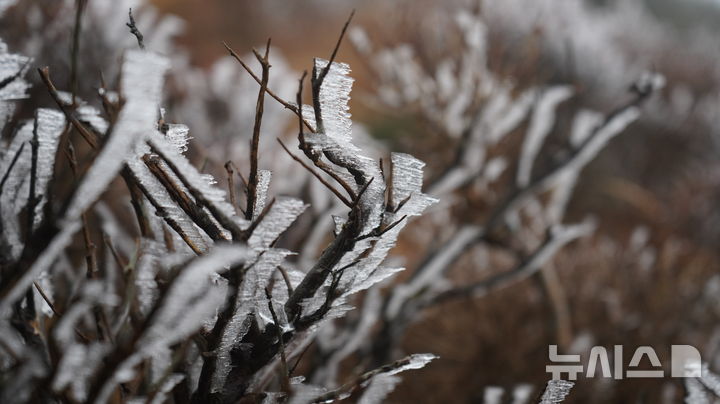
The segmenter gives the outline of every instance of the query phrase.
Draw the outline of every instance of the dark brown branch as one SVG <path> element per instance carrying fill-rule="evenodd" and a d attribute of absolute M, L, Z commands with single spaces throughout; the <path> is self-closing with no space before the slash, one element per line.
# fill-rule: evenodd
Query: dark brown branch
<path fill-rule="evenodd" d="M 380 237 L 398 225 L 402 222 L 407 219 L 407 215 L 405 215 L 389 225 L 383 229 L 378 228 L 369 233 L 365 235 L 360 236 L 356 238 L 357 241 L 372 237 Z"/>
<path fill-rule="evenodd" d="M 96 247 L 92 240 L 89 230 L 87 216 L 84 212 L 81 216 L 82 224 L 82 228 L 83 240 L 85 247 L 86 251 L 85 260 L 86 258 L 87 270 L 86 275 L 88 279 L 94 279 L 98 271 L 97 261 L 95 253 L 96 251 Z"/>
<path fill-rule="evenodd" d="M 41 198 L 36 194 L 37 180 L 38 152 L 39 144 L 37 115 L 35 119 L 33 131 L 33 137 L 30 141 L 31 149 L 31 166 L 29 190 L 29 194 L 27 206 L 27 223 L 26 238 L 28 239 L 32 237 L 35 220 L 36 210 L 37 206 Z"/>
<path fill-rule="evenodd" d="M 73 114 L 69 106 L 64 103 L 60 97 L 57 89 L 52 82 L 49 75 L 49 68 L 47 67 L 37 69 L 42 80 L 46 86 L 51 96 L 66 117 L 85 140 L 93 149 L 98 149 L 98 144 L 97 135 L 86 128 Z"/>
<path fill-rule="evenodd" d="M 297 114 L 298 120 L 298 139 L 301 151 L 306 148 L 304 131 L 303 132 L 304 125 L 304 121 L 301 113 Z M 301 110 L 303 103 L 302 99 L 303 91 L 304 81 L 307 75 L 306 69 L 302 74 L 298 84 L 298 90 L 296 94 L 296 102 Z"/>
<path fill-rule="evenodd" d="M 256 110 L 250 154 L 250 173 L 248 178 L 247 197 L 245 216 L 247 220 L 251 220 L 255 213 L 255 207 L 257 195 L 258 175 L 258 162 L 259 158 L 258 154 L 261 124 L 264 111 L 264 97 L 268 87 L 270 65 L 268 59 L 270 45 L 271 41 L 268 39 L 263 57 L 253 50 L 256 57 L 262 67 L 262 76 L 256 104 Z"/>
<path fill-rule="evenodd" d="M 154 238 L 154 232 L 150 223 L 144 204 L 142 203 L 143 199 L 143 192 L 139 186 L 137 181 L 134 180 L 130 170 L 125 167 L 122 172 L 122 176 L 129 190 L 131 198 L 131 204 L 137 220 L 141 235 L 146 238 L 150 239 Z"/>
<path fill-rule="evenodd" d="M 130 30 L 131 34 L 133 34 L 136 38 L 140 49 L 145 49 L 144 41 L 144 37 L 140 30 L 137 28 L 135 20 L 132 13 L 132 8 L 130 8 L 128 13 L 129 21 L 126 25 Z"/>
<path fill-rule="evenodd" d="M 233 165 L 231 161 L 227 161 L 224 166 L 226 170 L 227 174 L 227 181 L 228 191 L 230 202 L 234 209 L 236 214 L 237 214 L 239 207 L 237 204 L 235 187 L 234 178 L 234 174 Z"/>
<path fill-rule="evenodd" d="M 270 203 L 265 206 L 263 210 L 244 232 L 242 239 L 244 240 L 248 239 L 252 234 L 257 226 L 262 222 L 264 218 L 268 213 L 276 201 L 274 197 Z"/>
<path fill-rule="evenodd" d="M 372 177 L 369 181 L 365 183 L 359 191 L 353 202 L 352 208 L 356 208 L 358 206 L 363 195 L 371 184 L 372 184 L 375 178 L 376 177 Z"/>
<path fill-rule="evenodd" d="M 321 306 L 314 312 L 297 320 L 295 323 L 297 329 L 302 330 L 319 321 L 327 314 L 332 307 L 332 303 L 341 295 L 341 291 L 339 289 L 339 283 L 345 271 L 350 268 L 356 265 L 362 261 L 362 257 L 332 272 L 332 279 L 325 296 L 325 300 Z"/>

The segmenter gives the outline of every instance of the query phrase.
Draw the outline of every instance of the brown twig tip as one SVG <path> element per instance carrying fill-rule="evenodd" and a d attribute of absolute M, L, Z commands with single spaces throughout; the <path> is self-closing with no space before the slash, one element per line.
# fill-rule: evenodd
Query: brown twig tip
<path fill-rule="evenodd" d="M 355 14 L 355 10 L 353 9 L 350 14 L 343 27 L 331 55 L 327 65 L 323 69 L 318 77 L 318 79 L 316 82 L 318 87 L 321 85 L 325 77 L 328 73 L 330 69 L 332 64 L 335 60 L 338 52 L 343 40 L 347 30 Z"/>
<path fill-rule="evenodd" d="M 250 172 L 248 178 L 246 219 L 251 220 L 255 213 L 255 206 L 257 194 L 257 187 L 259 179 L 258 174 L 259 152 L 259 144 L 261 127 L 264 110 L 264 99 L 268 86 L 270 65 L 268 61 L 268 57 L 270 44 L 269 38 L 264 56 L 262 56 L 253 48 L 253 52 L 260 63 L 262 68 L 260 87 L 257 98 L 255 118 L 251 143 L 250 158 Z"/>
<path fill-rule="evenodd" d="M 141 49 L 145 49 L 144 41 L 144 37 L 140 30 L 137 28 L 135 20 L 132 13 L 132 8 L 130 8 L 128 13 L 129 21 L 126 25 L 130 30 L 130 33 L 134 35 L 137 39 L 138 44 Z"/>
<path fill-rule="evenodd" d="M 234 58 L 253 79 L 259 84 L 261 84 L 261 78 L 256 75 L 253 71 L 225 41 L 221 41 L 223 45 L 228 52 L 230 56 Z M 298 107 L 286 101 L 273 92 L 270 88 L 266 88 L 266 93 L 287 109 L 288 109 L 302 118 L 302 106 Z M 315 132 L 315 129 L 303 118 L 303 123 L 310 131 Z"/>

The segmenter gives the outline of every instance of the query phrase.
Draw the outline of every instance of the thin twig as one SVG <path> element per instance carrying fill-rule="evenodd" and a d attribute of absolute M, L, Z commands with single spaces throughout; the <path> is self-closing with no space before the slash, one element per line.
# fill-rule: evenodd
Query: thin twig
<path fill-rule="evenodd" d="M 98 270 L 96 255 L 95 256 L 96 249 L 96 245 L 92 241 L 90 233 L 88 223 L 87 216 L 84 212 L 81 216 L 82 223 L 82 227 L 83 241 L 85 246 L 86 252 L 86 257 L 87 270 L 86 274 L 88 279 L 93 279 L 96 277 Z"/>
<path fill-rule="evenodd" d="M 45 302 L 50 308 L 54 315 L 58 317 L 58 318 L 62 317 L 62 313 L 52 302 L 47 294 L 39 284 L 37 281 L 33 281 L 34 286 L 41 296 Z M 85 342 L 89 342 L 90 338 L 86 336 L 82 333 L 76 328 L 74 330 L 77 335 Z"/>
<path fill-rule="evenodd" d="M 262 76 L 257 99 L 255 117 L 250 154 L 250 173 L 248 178 L 247 201 L 245 214 L 246 220 L 251 220 L 255 213 L 255 207 L 257 195 L 258 175 L 258 162 L 259 158 L 258 154 L 259 148 L 260 131 L 264 109 L 264 97 L 268 87 L 270 65 L 268 59 L 271 40 L 268 39 L 263 57 L 253 50 L 256 57 L 262 67 Z"/>
<path fill-rule="evenodd" d="M 380 374 L 391 372 L 395 370 L 409 365 L 413 360 L 412 356 L 409 356 L 389 364 L 384 365 L 380 367 L 367 372 L 361 375 L 352 381 L 335 390 L 329 392 L 315 398 L 312 402 L 315 403 L 324 403 L 333 402 L 339 399 L 355 392 L 365 386 L 367 381 Z"/>
<path fill-rule="evenodd" d="M 228 191 L 230 202 L 234 209 L 236 214 L 237 214 L 239 207 L 237 204 L 234 180 L 234 174 L 233 165 L 231 161 L 227 161 L 224 166 L 226 170 L 227 174 L 227 181 Z"/>
<path fill-rule="evenodd" d="M 291 295 L 293 291 L 293 288 L 287 271 L 282 265 L 278 265 L 277 269 L 280 272 L 285 284 L 287 289 L 288 295 Z"/>
<path fill-rule="evenodd" d="M 97 135 L 96 135 L 85 127 L 74 115 L 68 105 L 64 102 L 62 100 L 57 89 L 52 82 L 49 75 L 49 67 L 38 68 L 38 72 L 42 80 L 46 86 L 51 96 L 66 117 L 85 140 L 93 149 L 97 149 L 98 145 Z"/>
<path fill-rule="evenodd" d="M 243 239 L 248 239 L 252 234 L 257 226 L 262 222 L 264 218 L 268 213 L 276 201 L 274 197 L 269 204 L 267 204 L 258 216 L 244 232 L 244 236 Z"/>
<path fill-rule="evenodd" d="M 198 189 L 189 181 L 185 175 L 169 156 L 164 153 L 162 149 L 151 146 L 151 150 L 164 159 L 165 164 L 170 168 L 178 179 L 183 183 L 195 200 L 193 204 L 199 207 L 204 207 L 208 210 L 221 226 L 229 230 L 234 239 L 241 239 L 243 232 L 238 224 L 231 217 L 227 217 L 227 215 L 212 202 L 206 198 L 205 194 Z M 207 215 L 201 209 L 194 214 L 199 217 L 206 217 Z M 206 225 L 210 226 L 210 222 Z M 216 227 L 213 223 L 212 227 Z"/>
<path fill-rule="evenodd" d="M 309 172 L 314 176 L 327 188 L 347 206 L 352 208 L 353 204 L 335 188 L 310 166 L 303 161 L 298 157 L 291 152 L 289 150 L 279 137 L 277 141 L 292 159 L 299 163 Z"/>
<path fill-rule="evenodd" d="M 368 234 L 357 237 L 356 240 L 357 241 L 372 237 L 380 237 L 398 225 L 402 222 L 407 219 L 407 215 L 405 215 L 389 225 L 383 229 L 378 228 L 368 233 Z"/>
<path fill-rule="evenodd" d="M 172 216 L 168 214 L 164 207 L 157 201 L 153 195 L 134 175 L 126 166 L 122 171 L 123 177 L 128 184 L 133 184 L 133 188 L 138 188 L 155 209 L 158 216 L 163 218 L 168 225 L 174 230 L 197 255 L 202 255 L 204 251 L 191 239 L 189 235 L 185 233 L 182 227 Z M 143 212 L 139 197 L 137 203 L 141 210 Z M 138 209 L 136 209 L 136 214 L 138 214 Z M 135 202 L 133 202 L 133 206 L 135 207 Z"/>
<path fill-rule="evenodd" d="M 137 28 L 135 20 L 132 13 L 132 8 L 130 8 L 128 13 L 129 21 L 126 25 L 130 30 L 131 34 L 133 34 L 136 38 L 140 49 L 145 49 L 144 41 L 144 37 L 140 30 Z"/>
<path fill-rule="evenodd" d="M 220 228 L 213 222 L 208 214 L 183 190 L 179 186 L 167 171 L 162 167 L 160 157 L 156 156 L 146 155 L 142 157 L 146 165 L 155 176 L 163 185 L 173 199 L 193 221 L 215 241 L 227 241 Z M 164 160 L 167 164 L 169 160 Z M 171 170 L 173 165 L 170 165 Z"/>
<path fill-rule="evenodd" d="M 301 118 L 304 124 L 310 131 L 315 132 L 315 128 L 302 117 L 302 104 L 294 105 L 284 100 L 267 87 L 265 92 L 286 108 L 290 110 Z M 222 43 L 231 56 L 239 62 L 240 64 L 255 81 L 259 84 L 261 84 L 261 80 L 252 70 L 240 57 L 224 40 Z"/>
<path fill-rule="evenodd" d="M 375 178 L 376 177 L 372 177 L 368 182 L 366 182 L 360 190 L 355 198 L 351 207 L 354 209 L 358 206 L 363 195 L 371 184 L 372 184 Z"/>
<path fill-rule="evenodd" d="M 312 84 L 313 105 L 315 113 L 317 131 L 324 134 L 324 130 L 320 102 L 320 91 L 322 84 L 330 69 L 336 57 L 341 44 L 348 27 L 354 15 L 355 10 L 353 10 L 344 25 L 328 62 L 326 66 L 318 73 L 314 64 L 313 69 L 313 76 L 311 80 Z"/>
<path fill-rule="evenodd" d="M 26 143 L 27 142 L 23 142 L 18 149 L 15 154 L 1 180 L 0 181 L 0 192 L 1 192 L 11 172 L 18 160 L 23 150 Z"/>
<path fill-rule="evenodd" d="M 128 261 L 124 259 L 120 255 L 107 234 L 103 232 L 103 240 L 105 244 L 110 251 L 113 258 L 120 269 L 123 270 L 128 266 Z"/>
<path fill-rule="evenodd" d="M 33 281 L 33 284 L 38 292 L 54 314 L 60 318 L 61 314 L 45 292 L 42 288 L 38 283 L 37 281 Z"/>
<path fill-rule="evenodd" d="M 280 347 L 281 369 L 281 384 L 283 391 L 289 393 L 291 390 L 287 360 L 285 352 L 285 346 L 283 338 L 282 326 L 279 321 L 272 303 L 272 297 L 270 289 L 266 287 L 265 291 L 268 302 L 268 307 L 277 330 L 277 335 Z"/>
<path fill-rule="evenodd" d="M 33 130 L 33 137 L 30 141 L 31 149 L 31 166 L 29 190 L 29 194 L 27 206 L 27 238 L 29 239 L 33 234 L 35 225 L 36 209 L 41 199 L 37 194 L 37 182 L 39 137 L 37 132 L 38 130 L 38 120 L 36 115 Z"/>

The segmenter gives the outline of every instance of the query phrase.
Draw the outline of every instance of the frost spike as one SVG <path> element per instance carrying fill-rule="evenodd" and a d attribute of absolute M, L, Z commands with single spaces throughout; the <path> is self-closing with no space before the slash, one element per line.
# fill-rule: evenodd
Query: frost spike
<path fill-rule="evenodd" d="M 131 153 L 135 144 L 143 140 L 151 133 L 156 132 L 156 121 L 160 100 L 164 74 L 168 66 L 168 60 L 158 55 L 142 51 L 133 50 L 126 53 L 122 69 L 121 89 L 125 100 L 124 104 L 112 133 L 106 141 L 95 161 L 76 190 L 65 216 L 65 221 L 71 221 L 79 217 L 100 195 L 121 169 L 125 160 Z"/>

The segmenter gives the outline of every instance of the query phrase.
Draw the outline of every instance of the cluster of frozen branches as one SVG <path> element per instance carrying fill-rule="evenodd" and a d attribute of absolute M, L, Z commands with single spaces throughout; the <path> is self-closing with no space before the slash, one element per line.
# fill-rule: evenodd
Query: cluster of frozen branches
<path fill-rule="evenodd" d="M 36 71 L 58 109 L 40 108 L 30 121 L 11 120 L 13 104 L 27 95 L 25 76 L 33 62 L 0 46 L 0 100 L 9 141 L 2 149 L 1 219 L 3 248 L 0 290 L 0 335 L 3 402 L 167 402 L 236 402 L 247 399 L 255 401 L 325 402 L 356 396 L 365 402 L 377 402 L 393 389 L 400 371 L 420 368 L 435 358 L 429 354 L 411 355 L 360 374 L 340 387 L 307 384 L 295 369 L 320 326 L 352 309 L 351 297 L 399 271 L 382 264 L 408 219 L 419 215 L 436 200 L 422 193 L 423 163 L 408 155 L 394 153 L 388 170 L 353 143 L 348 105 L 352 82 L 347 65 L 334 61 L 337 46 L 329 60 L 315 59 L 310 81 L 312 105 L 301 105 L 304 77 L 300 81 L 295 104 L 273 93 L 268 48 L 254 53 L 261 71 L 253 71 L 233 50 L 228 49 L 257 84 L 247 176 L 228 165 L 228 196 L 212 176 L 202 173 L 186 158 L 190 129 L 185 125 L 166 122 L 162 106 L 163 77 L 171 66 L 167 58 L 151 51 L 131 14 L 129 26 L 141 49 L 123 53 L 117 90 L 102 85 L 96 95 L 100 108 L 56 87 L 48 67 Z M 291 264 L 292 251 L 279 247 L 278 242 L 308 206 L 299 199 L 270 197 L 271 172 L 260 168 L 259 147 L 266 96 L 274 98 L 298 117 L 297 142 L 303 157 L 290 154 L 345 207 L 334 219 L 335 235 L 307 268 Z M 137 225 L 134 237 L 111 208 L 99 200 L 116 178 L 121 178 Z M 64 198 L 55 198 L 60 181 L 74 183 Z M 247 198 L 238 198 L 236 181 L 241 182 Z M 74 251 L 80 238 L 83 260 Z"/>
<path fill-rule="evenodd" d="M 552 258 L 563 246 L 593 232 L 595 225 L 592 219 L 570 224 L 564 222 L 564 212 L 583 168 L 617 135 L 639 117 L 641 104 L 664 84 L 662 77 L 646 73 L 633 86 L 628 100 L 606 115 L 590 110 L 577 110 L 569 132 L 562 141 L 563 147 L 553 153 L 541 153 L 545 142 L 556 127 L 555 114 L 559 106 L 574 95 L 574 87 L 561 85 L 545 87 L 518 88 L 512 81 L 498 76 L 487 66 L 487 27 L 479 15 L 461 10 L 456 16 L 455 25 L 462 35 L 463 51 L 426 68 L 415 57 L 413 47 L 405 45 L 375 51 L 366 33 L 359 29 L 351 31 L 350 36 L 359 51 L 368 61 L 379 81 L 376 102 L 415 116 L 456 145 L 454 159 L 428 185 L 429 195 L 440 198 L 442 203 L 429 214 L 436 241 L 420 257 L 404 282 L 396 283 L 386 295 L 368 293 L 360 314 L 354 317 L 354 332 L 347 332 L 347 328 L 323 331 L 317 343 L 327 362 L 315 375 L 316 380 L 332 384 L 340 363 L 355 353 L 361 353 L 370 366 L 384 362 L 398 355 L 402 338 L 408 326 L 419 320 L 426 309 L 449 301 L 483 296 L 495 290 L 509 286 L 541 271 L 551 291 L 559 286 L 553 274 Z M 490 254 L 503 254 L 510 257 L 516 264 L 476 282 L 456 284 L 448 279 L 448 273 L 464 256 L 471 255 L 477 266 L 488 266 Z M 471 220 L 453 221 L 447 211 L 464 205 L 463 195 L 473 190 L 490 209 L 486 213 L 470 215 Z M 500 143 L 523 133 L 519 148 L 499 154 L 495 151 Z"/>

